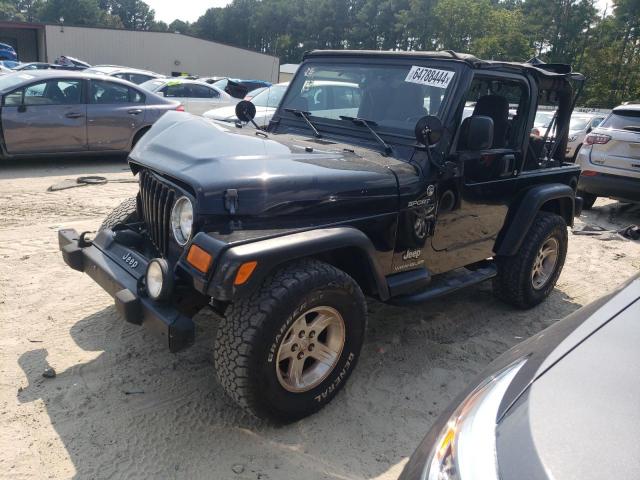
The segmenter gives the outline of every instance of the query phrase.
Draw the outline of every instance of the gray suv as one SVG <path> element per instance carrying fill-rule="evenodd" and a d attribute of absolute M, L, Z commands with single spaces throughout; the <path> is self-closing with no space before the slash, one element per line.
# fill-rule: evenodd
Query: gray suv
<path fill-rule="evenodd" d="M 94 75 L 73 71 L 35 70 L 27 73 L 15 73 L 0 77 L 0 95 L 2 102 L 0 121 L 3 135 L 0 144 L 1 153 L 4 158 L 28 156 L 66 154 L 115 153 L 128 152 L 157 119 L 169 110 L 179 110 L 183 107 L 179 102 L 163 98 L 139 88 L 129 82 L 109 77 Z"/>
<path fill-rule="evenodd" d="M 591 131 L 586 137 L 583 145 L 578 153 L 576 162 L 581 168 L 581 174 L 578 186 L 578 195 L 582 197 L 584 201 L 583 208 L 588 209 L 592 207 L 597 197 L 608 197 L 623 201 L 640 202 L 640 104 L 630 104 L 617 107 L 607 116 L 599 126 Z"/>

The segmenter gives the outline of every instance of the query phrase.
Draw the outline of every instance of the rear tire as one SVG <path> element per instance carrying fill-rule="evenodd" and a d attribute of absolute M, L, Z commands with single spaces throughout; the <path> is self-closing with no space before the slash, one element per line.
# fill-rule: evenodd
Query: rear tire
<path fill-rule="evenodd" d="M 583 209 L 586 210 L 591 210 L 594 204 L 598 197 L 596 195 L 579 190 L 576 192 L 576 196 L 582 197 L 583 201 Z"/>
<path fill-rule="evenodd" d="M 313 259 L 289 264 L 266 279 L 261 288 L 246 298 L 230 305 L 218 328 L 215 342 L 214 362 L 218 378 L 226 393 L 241 406 L 256 416 L 282 422 L 292 422 L 316 412 L 329 402 L 345 384 L 358 359 L 364 338 L 366 322 L 366 306 L 363 294 L 354 280 L 344 272 L 328 264 Z M 295 374 L 295 365 L 301 366 Z"/>
<path fill-rule="evenodd" d="M 107 229 L 113 229 L 116 225 L 134 222 L 138 221 L 137 206 L 137 200 L 135 196 L 129 198 L 124 201 L 109 214 L 104 220 L 99 229 L 101 231 Z"/>
<path fill-rule="evenodd" d="M 503 301 L 523 309 L 530 308 L 542 302 L 553 290 L 560 274 L 566 258 L 568 239 L 566 222 L 561 216 L 547 212 L 539 212 L 535 218 L 517 254 L 512 256 L 496 257 L 498 274 L 493 281 L 494 294 Z"/>

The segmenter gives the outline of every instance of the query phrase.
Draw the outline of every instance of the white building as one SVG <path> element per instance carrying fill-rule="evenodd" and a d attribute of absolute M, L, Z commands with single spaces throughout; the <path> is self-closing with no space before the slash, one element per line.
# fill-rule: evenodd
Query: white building
<path fill-rule="evenodd" d="M 280 69 L 279 82 L 286 82 L 290 81 L 296 72 L 300 64 L 280 64 Z"/>
<path fill-rule="evenodd" d="M 270 55 L 177 33 L 138 31 L 117 29 L 68 26 L 11 22 L 0 22 L 0 42 L 14 46 L 22 62 L 35 61 L 52 62 L 61 55 L 71 56 L 92 64 L 114 64 L 150 70 L 167 75 L 185 73 L 203 76 L 226 76 L 277 82 L 279 75 L 279 59 Z"/>

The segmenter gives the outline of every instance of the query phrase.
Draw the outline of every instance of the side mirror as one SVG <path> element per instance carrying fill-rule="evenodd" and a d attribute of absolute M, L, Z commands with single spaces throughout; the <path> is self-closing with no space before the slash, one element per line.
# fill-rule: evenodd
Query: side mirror
<path fill-rule="evenodd" d="M 487 116 L 471 116 L 464 120 L 461 126 L 458 150 L 478 151 L 487 149 L 491 147 L 493 143 L 494 129 L 494 124 L 493 119 Z"/>
<path fill-rule="evenodd" d="M 588 126 L 586 130 L 586 134 L 592 133 L 591 132 L 593 129 L 591 125 L 589 126 Z"/>
<path fill-rule="evenodd" d="M 240 121 L 245 122 L 251 122 L 254 118 L 256 114 L 256 108 L 254 104 L 250 101 L 242 100 L 236 104 L 235 111 L 237 117 Z"/>
<path fill-rule="evenodd" d="M 436 144 L 441 138 L 444 128 L 441 121 L 438 117 L 429 115 L 420 118 L 416 124 L 414 131 L 416 140 L 423 145 L 430 146 Z"/>
<path fill-rule="evenodd" d="M 161 91 L 157 91 L 159 92 L 156 92 L 156 94 L 162 97 L 165 97 L 165 93 Z"/>

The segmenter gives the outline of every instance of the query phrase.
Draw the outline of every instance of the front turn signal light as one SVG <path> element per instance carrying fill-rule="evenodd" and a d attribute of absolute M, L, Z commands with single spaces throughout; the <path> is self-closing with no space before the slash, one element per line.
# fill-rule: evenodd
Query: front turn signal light
<path fill-rule="evenodd" d="M 257 265 L 257 261 L 244 262 L 240 267 L 239 267 L 234 281 L 234 285 L 241 285 L 245 283 L 250 278 L 254 271 Z"/>
<path fill-rule="evenodd" d="M 192 245 L 189 250 L 187 257 L 187 262 L 192 266 L 199 271 L 203 273 L 207 273 L 213 261 L 212 255 L 207 252 L 203 249 L 197 245 Z"/>

